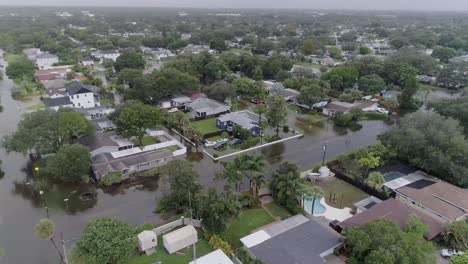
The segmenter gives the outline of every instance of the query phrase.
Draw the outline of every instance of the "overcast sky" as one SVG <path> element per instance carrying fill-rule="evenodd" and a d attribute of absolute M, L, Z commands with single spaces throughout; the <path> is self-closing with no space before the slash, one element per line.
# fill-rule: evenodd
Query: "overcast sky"
<path fill-rule="evenodd" d="M 368 9 L 391 10 L 426 10 L 443 11 L 447 10 L 464 11 L 468 11 L 468 0 L 130 0 L 39 0 L 0 0 L 0 5 L 4 5 L 65 6 L 139 6 L 172 7 L 188 7 L 203 8 L 207 7 L 218 8 L 286 8 L 301 9 L 305 8 L 316 9 Z"/>

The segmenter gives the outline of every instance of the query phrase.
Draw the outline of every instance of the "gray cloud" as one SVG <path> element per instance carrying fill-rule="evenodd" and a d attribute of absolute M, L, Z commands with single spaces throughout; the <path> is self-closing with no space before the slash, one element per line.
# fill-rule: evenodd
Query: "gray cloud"
<path fill-rule="evenodd" d="M 74 1 L 52 0 L 0 0 L 0 5 L 4 5 L 65 6 L 143 6 L 170 7 L 221 8 L 285 8 L 300 9 L 304 8 L 317 9 L 359 9 L 400 10 L 423 10 L 444 11 L 448 10 L 461 11 L 468 11 L 468 0 L 447 0 L 443 1 L 439 0 L 374 0 L 290 0 L 286 1 L 264 0 L 134 0 L 130 1 L 126 0 L 86 0 Z"/>

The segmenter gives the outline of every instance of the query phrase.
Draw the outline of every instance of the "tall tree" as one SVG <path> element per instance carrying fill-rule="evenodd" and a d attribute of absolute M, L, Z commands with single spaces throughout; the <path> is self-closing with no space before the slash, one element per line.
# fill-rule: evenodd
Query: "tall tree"
<path fill-rule="evenodd" d="M 376 189 L 380 189 L 383 185 L 385 182 L 384 176 L 381 173 L 377 172 L 371 172 L 368 177 L 367 180 L 367 184 L 368 184 L 374 188 Z"/>
<path fill-rule="evenodd" d="M 304 86 L 301 88 L 299 97 L 298 98 L 299 102 L 306 105 L 311 109 L 313 108 L 313 105 L 324 100 L 326 97 L 325 91 L 322 87 L 317 84 L 309 84 L 311 85 Z"/>
<path fill-rule="evenodd" d="M 63 111 L 59 116 L 58 124 L 60 133 L 71 143 L 78 138 L 87 135 L 94 133 L 94 128 L 92 125 L 81 113 L 72 111 Z"/>
<path fill-rule="evenodd" d="M 293 164 L 287 163 L 283 163 L 277 171 L 273 175 L 273 179 L 271 183 L 271 187 L 273 196 L 276 201 L 283 205 L 291 211 L 295 211 L 298 206 L 297 200 L 302 194 L 303 189 L 302 180 L 299 173 L 297 166 Z"/>
<path fill-rule="evenodd" d="M 85 263 L 94 264 L 103 264 L 101 263 L 116 264 L 127 263 L 130 258 L 133 254 L 135 249 L 134 236 L 136 235 L 134 229 L 128 224 L 122 221 L 110 219 L 111 218 L 100 218 L 89 222 L 83 232 L 80 239 L 76 242 L 77 252 L 80 258 L 84 260 Z"/>
<path fill-rule="evenodd" d="M 63 146 L 56 154 L 48 158 L 46 164 L 46 171 L 52 175 L 56 179 L 65 182 L 80 182 L 85 180 L 89 177 L 91 166 L 91 160 L 88 148 L 84 146 L 77 144 Z"/>
<path fill-rule="evenodd" d="M 120 55 L 117 59 L 114 64 L 114 67 L 117 72 L 119 72 L 123 69 L 144 69 L 145 67 L 145 62 L 143 58 L 142 54 L 134 52 L 124 52 L 124 53 Z"/>
<path fill-rule="evenodd" d="M 305 55 L 309 55 L 313 54 L 314 50 L 314 44 L 313 40 L 309 38 L 304 41 L 302 47 L 302 51 Z"/>
<path fill-rule="evenodd" d="M 433 57 L 440 60 L 441 62 L 448 63 L 450 59 L 456 56 L 456 52 L 454 49 L 445 47 L 440 47 L 434 49 L 431 55 Z"/>
<path fill-rule="evenodd" d="M 446 238 L 450 245 L 455 248 L 460 250 L 464 250 L 464 251 L 468 250 L 468 222 L 466 221 L 456 221 L 449 224 L 447 233 Z"/>
<path fill-rule="evenodd" d="M 143 138 L 146 133 L 146 129 L 155 128 L 160 122 L 160 113 L 158 108 L 153 106 L 142 104 L 144 103 L 133 103 L 123 108 L 115 119 L 114 121 L 116 125 L 117 129 L 117 133 L 123 136 L 128 138 L 135 137 L 140 145 L 143 145 Z"/>
<path fill-rule="evenodd" d="M 57 246 L 56 243 L 54 239 L 55 233 L 55 225 L 53 221 L 49 219 L 41 219 L 36 225 L 36 234 L 40 239 L 49 240 L 57 251 L 60 257 L 61 263 L 63 260 L 63 256 L 61 252 Z"/>
<path fill-rule="evenodd" d="M 267 106 L 266 117 L 270 126 L 276 129 L 276 136 L 280 135 L 279 134 L 280 127 L 284 125 L 286 123 L 287 119 L 287 106 L 286 102 L 283 97 L 279 96 L 270 96 L 267 100 Z"/>
<path fill-rule="evenodd" d="M 260 134 L 261 144 L 263 140 L 263 127 L 265 122 L 264 121 L 262 116 L 266 113 L 266 106 L 263 104 L 257 104 L 254 109 L 254 111 L 259 117 L 258 123 L 260 128 Z"/>

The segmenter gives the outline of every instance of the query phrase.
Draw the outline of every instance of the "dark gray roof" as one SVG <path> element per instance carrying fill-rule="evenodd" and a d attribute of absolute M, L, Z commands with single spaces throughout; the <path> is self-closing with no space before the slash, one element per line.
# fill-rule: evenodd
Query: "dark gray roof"
<path fill-rule="evenodd" d="M 273 237 L 249 249 L 255 256 L 266 264 L 315 264 L 324 263 L 324 259 L 320 255 L 329 250 L 338 246 L 342 243 L 339 235 L 332 230 L 321 224 L 311 220 L 310 220 L 294 228 Z"/>
<path fill-rule="evenodd" d="M 79 143 L 86 146 L 92 151 L 96 150 L 102 147 L 109 146 L 113 146 L 118 147 L 119 145 L 116 141 L 112 140 L 112 137 L 116 136 L 116 134 L 112 132 L 108 132 L 110 133 L 95 133 L 91 135 L 83 137 L 79 139 Z"/>
<path fill-rule="evenodd" d="M 100 178 L 108 174 L 109 172 L 120 171 L 135 165 L 147 162 L 149 162 L 173 156 L 172 152 L 166 149 L 155 150 L 157 151 L 143 152 L 118 158 L 114 158 L 111 153 L 104 153 L 96 155 L 92 158 L 93 166 L 92 164 L 93 171 L 96 177 Z"/>
<path fill-rule="evenodd" d="M 78 81 L 73 81 L 66 85 L 66 87 L 67 91 L 70 96 L 73 95 L 83 93 L 87 93 L 91 92 L 95 94 L 97 93 L 98 88 L 95 86 L 91 85 L 87 85 L 82 83 Z"/>
<path fill-rule="evenodd" d="M 65 97 L 52 98 L 48 98 L 44 99 L 44 103 L 46 106 L 47 107 L 55 107 L 59 106 L 72 105 L 71 101 L 70 101 L 69 97 L 65 96 Z"/>
<path fill-rule="evenodd" d="M 41 54 L 37 56 L 36 55 L 36 59 L 51 58 L 58 58 L 57 56 L 49 53 L 43 53 Z"/>

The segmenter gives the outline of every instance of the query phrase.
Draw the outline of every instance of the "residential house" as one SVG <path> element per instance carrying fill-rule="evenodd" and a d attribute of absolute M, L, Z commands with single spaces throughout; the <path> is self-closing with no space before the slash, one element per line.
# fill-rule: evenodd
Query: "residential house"
<path fill-rule="evenodd" d="M 145 48 L 144 50 L 144 54 L 151 56 L 159 60 L 169 59 L 172 58 L 176 57 L 176 54 L 175 54 L 170 50 L 162 48 Z"/>
<path fill-rule="evenodd" d="M 300 93 L 299 91 L 289 88 L 284 88 L 281 84 L 279 85 L 273 85 L 270 90 L 269 92 L 271 95 L 275 95 L 283 97 L 287 102 L 296 102 L 298 97 L 299 97 Z"/>
<path fill-rule="evenodd" d="M 362 100 L 364 101 L 357 101 L 353 103 L 344 102 L 338 101 L 334 101 L 329 103 L 325 106 L 324 106 L 322 111 L 323 115 L 331 117 L 333 117 L 338 113 L 347 113 L 356 108 L 363 110 L 365 112 L 370 112 L 374 111 L 378 108 L 378 104 L 375 102 Z"/>
<path fill-rule="evenodd" d="M 89 148 L 90 152 L 90 156 L 93 157 L 99 155 L 99 154 L 116 152 L 134 148 L 135 146 L 133 142 L 116 134 L 115 132 L 105 132 L 101 133 L 95 133 L 92 135 L 86 136 L 79 139 L 79 143 Z"/>
<path fill-rule="evenodd" d="M 441 221 L 448 222 L 464 220 L 468 219 L 468 190 L 463 189 L 451 184 L 431 176 L 421 171 L 417 171 L 385 183 L 384 188 L 394 191 L 396 199 L 422 211 Z"/>
<path fill-rule="evenodd" d="M 170 99 L 171 107 L 177 108 L 184 109 L 186 105 L 192 102 L 192 100 L 190 97 L 184 96 L 178 96 L 174 98 Z"/>
<path fill-rule="evenodd" d="M 320 64 L 320 60 L 321 60 L 320 56 L 316 55 L 306 55 L 305 57 L 304 55 L 304 60 L 307 62 L 315 64 Z"/>
<path fill-rule="evenodd" d="M 428 239 L 432 239 L 445 232 L 446 230 L 446 224 L 441 221 L 434 218 L 428 214 L 409 205 L 397 199 L 390 198 L 382 202 L 371 202 L 367 204 L 368 208 L 345 220 L 339 223 L 339 231 L 351 227 L 358 227 L 379 219 L 385 219 L 393 222 L 399 225 L 403 229 L 405 228 L 411 216 L 414 216 L 418 218 L 429 228 L 425 236 Z"/>
<path fill-rule="evenodd" d="M 35 63 L 39 69 L 45 69 L 49 68 L 53 66 L 59 62 L 59 60 L 57 56 L 49 53 L 41 53 L 35 57 Z"/>
<path fill-rule="evenodd" d="M 75 108 L 75 111 L 82 113 L 88 120 L 101 119 L 114 112 L 115 110 L 106 106 L 100 105 L 102 106 L 98 106 L 89 108 Z"/>
<path fill-rule="evenodd" d="M 381 95 L 384 99 L 389 100 L 395 100 L 400 96 L 402 92 L 400 91 L 392 90 L 388 90 L 390 91 L 385 91 L 381 92 Z"/>
<path fill-rule="evenodd" d="M 393 55 L 399 52 L 397 50 L 387 49 L 379 49 L 375 51 L 376 55 L 387 56 Z"/>
<path fill-rule="evenodd" d="M 38 55 L 42 54 L 42 51 L 38 48 L 28 48 L 23 50 L 23 53 L 27 56 L 28 60 L 33 61 L 35 60 Z"/>
<path fill-rule="evenodd" d="M 214 251 L 196 259 L 196 260 L 189 262 L 189 264 L 234 264 L 234 262 L 220 249 L 218 249 Z"/>
<path fill-rule="evenodd" d="M 275 223 L 245 237 L 241 238 L 244 247 L 251 256 L 262 261 L 266 264 L 283 264 L 287 263 L 302 264 L 314 264 L 325 263 L 325 258 L 333 253 L 340 248 L 343 243 L 340 235 L 325 225 L 315 220 L 309 219 L 302 215 L 297 215 L 276 223 Z"/>
<path fill-rule="evenodd" d="M 110 50 L 103 50 L 97 51 L 92 53 L 92 57 L 93 57 L 100 60 L 101 62 L 104 60 L 111 60 L 115 62 L 120 55 L 120 53 L 118 50 L 112 49 Z"/>
<path fill-rule="evenodd" d="M 74 81 L 66 85 L 67 94 L 74 106 L 74 108 L 90 108 L 100 106 L 100 99 L 99 95 L 97 91 L 98 89 L 96 86 L 84 84 L 78 81 Z"/>
<path fill-rule="evenodd" d="M 94 65 L 94 59 L 90 57 L 84 57 L 86 58 L 82 58 L 79 62 L 81 65 L 86 66 L 90 66 Z"/>
<path fill-rule="evenodd" d="M 468 62 L 468 55 L 464 55 L 460 56 L 454 57 L 449 60 L 450 63 L 463 63 Z"/>
<path fill-rule="evenodd" d="M 164 165 L 168 162 L 173 159 L 173 152 L 167 149 L 160 149 L 153 151 L 139 152 L 129 148 L 128 150 L 109 153 L 103 153 L 95 155 L 92 159 L 92 170 L 95 176 L 98 180 L 113 173 L 122 173 L 122 176 L 127 177 L 133 173 L 143 171 Z M 127 155 L 132 152 L 134 154 Z"/>
<path fill-rule="evenodd" d="M 230 111 L 230 106 L 229 106 L 225 104 L 208 98 L 199 98 L 201 99 L 197 99 L 186 105 L 186 108 L 190 111 L 194 118 L 204 118 L 216 116 Z"/>
<path fill-rule="evenodd" d="M 38 81 L 44 82 L 53 80 L 62 79 L 66 79 L 68 73 L 72 71 L 70 67 L 51 67 L 53 68 L 36 70 L 34 74 L 35 79 Z"/>
<path fill-rule="evenodd" d="M 65 97 L 66 95 L 66 91 L 65 84 L 66 86 L 66 81 L 62 79 L 57 79 L 55 80 L 44 81 L 40 82 L 44 85 L 44 90 L 45 92 L 44 97 L 52 98 Z"/>
<path fill-rule="evenodd" d="M 374 206 L 382 202 L 383 201 L 373 196 L 370 196 L 353 204 L 355 213 L 359 214 L 360 213 L 364 211 L 366 211 L 370 209 Z"/>
<path fill-rule="evenodd" d="M 258 115 L 246 110 L 242 111 L 229 113 L 219 116 L 216 121 L 216 126 L 221 129 L 232 132 L 234 127 L 238 126 L 251 132 L 252 135 L 256 136 L 260 135 L 261 129 L 259 125 L 260 118 Z"/>
<path fill-rule="evenodd" d="M 437 77 L 428 75 L 417 75 L 416 78 L 419 82 L 431 85 L 436 85 L 437 83 Z"/>
<path fill-rule="evenodd" d="M 204 52 L 207 52 L 214 53 L 214 51 L 210 49 L 211 48 L 207 45 L 199 45 L 189 44 L 183 49 L 182 53 L 185 54 L 196 54 Z"/>
<path fill-rule="evenodd" d="M 73 104 L 68 96 L 63 96 L 65 97 L 44 98 L 44 103 L 46 107 L 57 111 L 58 109 L 63 108 L 73 108 Z"/>

